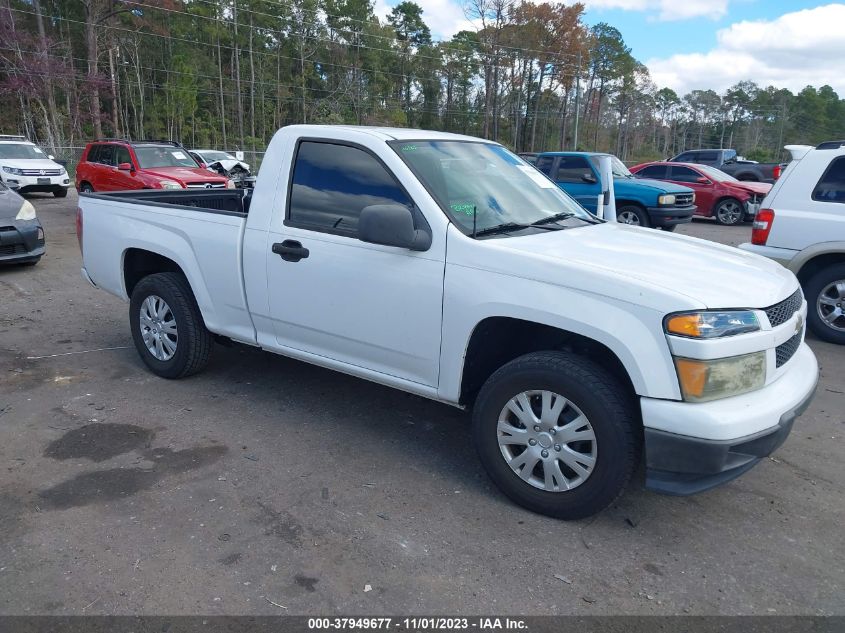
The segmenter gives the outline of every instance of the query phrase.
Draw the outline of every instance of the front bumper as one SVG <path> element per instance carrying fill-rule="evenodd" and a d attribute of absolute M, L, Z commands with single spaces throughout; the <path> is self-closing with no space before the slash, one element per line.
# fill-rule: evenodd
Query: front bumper
<path fill-rule="evenodd" d="M 672 226 L 691 222 L 692 217 L 696 209 L 696 205 L 690 205 L 683 207 L 673 207 L 667 206 L 647 207 L 648 212 L 653 226 L 657 227 Z"/>
<path fill-rule="evenodd" d="M 818 364 L 808 346 L 803 343 L 790 363 L 790 370 L 762 389 L 735 397 L 698 404 L 642 398 L 641 403 L 643 413 L 646 462 L 646 487 L 657 492 L 678 495 L 694 494 L 714 487 L 740 476 L 779 447 L 790 433 L 794 421 L 810 404 L 818 382 Z M 677 428 L 679 417 L 684 419 L 684 426 L 691 434 L 682 434 L 665 430 L 670 426 Z"/>
<path fill-rule="evenodd" d="M 39 221 L 35 220 L 0 220 L 0 263 L 23 263 L 36 260 L 43 256 L 46 249 L 43 229 Z"/>
<path fill-rule="evenodd" d="M 58 190 L 67 189 L 72 186 L 67 173 L 57 176 L 28 176 L 11 174 L 4 172 L 2 175 L 3 182 L 10 188 L 20 193 L 39 192 L 53 192 Z"/>

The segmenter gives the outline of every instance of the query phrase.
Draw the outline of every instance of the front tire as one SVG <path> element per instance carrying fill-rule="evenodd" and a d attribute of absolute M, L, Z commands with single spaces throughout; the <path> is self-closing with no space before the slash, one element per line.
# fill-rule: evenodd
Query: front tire
<path fill-rule="evenodd" d="M 182 274 L 167 272 L 149 275 L 138 282 L 133 290 L 130 303 L 130 324 L 133 340 L 140 356 L 153 373 L 168 379 L 182 378 L 199 372 L 208 364 L 213 344 L 213 337 L 206 327 L 188 282 Z"/>
<path fill-rule="evenodd" d="M 530 510 L 556 518 L 570 520 L 588 517 L 600 511 L 620 496 L 629 482 L 639 458 L 641 442 L 632 400 L 622 386 L 607 370 L 589 360 L 571 353 L 546 351 L 527 354 L 504 365 L 489 378 L 480 391 L 473 413 L 473 440 L 483 466 L 499 489 L 513 501 Z"/>
<path fill-rule="evenodd" d="M 734 226 L 742 223 L 746 213 L 743 203 L 734 198 L 727 198 L 719 202 L 714 209 L 713 216 L 718 224 L 725 226 Z"/>
<path fill-rule="evenodd" d="M 620 223 L 636 226 L 649 227 L 650 225 L 649 217 L 643 208 L 635 205 L 625 205 L 617 209 L 617 222 Z"/>
<path fill-rule="evenodd" d="M 53 191 L 53 193 L 54 197 L 59 198 L 63 198 L 67 197 L 68 193 L 68 190 L 64 188 L 60 189 L 58 189 Z"/>
<path fill-rule="evenodd" d="M 845 346 L 845 264 L 836 264 L 825 268 L 814 274 L 805 285 L 804 291 L 808 304 L 807 324 L 816 336 L 825 341 Z"/>

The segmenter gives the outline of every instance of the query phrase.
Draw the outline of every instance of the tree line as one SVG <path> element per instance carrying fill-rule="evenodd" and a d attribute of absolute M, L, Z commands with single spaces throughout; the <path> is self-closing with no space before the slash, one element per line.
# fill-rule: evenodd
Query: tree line
<path fill-rule="evenodd" d="M 845 103 L 830 86 L 807 87 L 797 93 L 744 80 L 721 94 L 709 88 L 682 95 L 654 84 L 646 67 L 633 57 L 619 30 L 606 23 L 584 24 L 584 6 L 507 0 L 465 0 L 465 13 L 479 28 L 461 31 L 445 41 L 434 41 L 421 6 L 409 0 L 397 4 L 384 20 L 376 16 L 369 0 L 0 0 L 0 133 L 22 133 L 50 148 L 78 145 L 94 137 L 175 138 L 187 145 L 261 151 L 279 126 L 302 122 L 408 126 L 456 132 L 494 139 L 518 151 L 573 149 L 611 151 L 625 160 L 655 159 L 695 147 L 735 147 L 748 158 L 770 161 L 781 156 L 784 143 L 816 143 L 844 135 Z"/>

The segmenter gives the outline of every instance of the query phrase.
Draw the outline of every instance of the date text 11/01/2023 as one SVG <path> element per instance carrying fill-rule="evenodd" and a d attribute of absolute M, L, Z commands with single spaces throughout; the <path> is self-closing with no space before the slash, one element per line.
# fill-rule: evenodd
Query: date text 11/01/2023
<path fill-rule="evenodd" d="M 307 624 L 308 630 L 330 630 L 334 629 L 359 630 L 375 629 L 412 631 L 429 630 L 476 630 L 483 631 L 506 630 L 527 630 L 527 625 L 525 621 L 517 618 L 485 617 L 468 618 L 464 617 L 407 617 L 401 618 L 379 617 L 335 617 L 333 618 L 309 618 Z"/>

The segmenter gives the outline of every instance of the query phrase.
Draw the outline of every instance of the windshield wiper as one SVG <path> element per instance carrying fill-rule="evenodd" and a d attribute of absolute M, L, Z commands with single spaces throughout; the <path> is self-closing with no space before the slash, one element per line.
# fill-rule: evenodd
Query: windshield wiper
<path fill-rule="evenodd" d="M 541 227 L 542 229 L 544 224 L 550 223 L 575 217 L 575 213 L 569 212 L 561 212 L 556 214 L 540 219 L 530 223 L 530 226 Z"/>
<path fill-rule="evenodd" d="M 550 226 L 531 224 L 522 224 L 509 222 L 479 230 L 474 233 L 476 237 L 481 236 L 514 231 L 536 228 L 546 230 L 562 230 L 566 227 L 558 226 Z"/>

